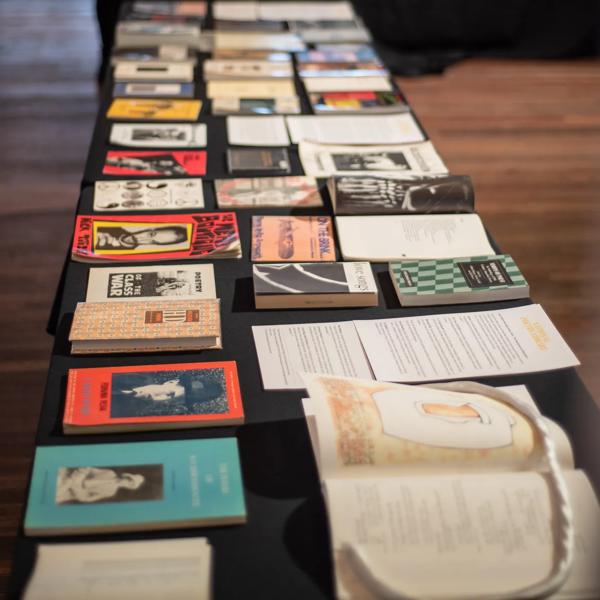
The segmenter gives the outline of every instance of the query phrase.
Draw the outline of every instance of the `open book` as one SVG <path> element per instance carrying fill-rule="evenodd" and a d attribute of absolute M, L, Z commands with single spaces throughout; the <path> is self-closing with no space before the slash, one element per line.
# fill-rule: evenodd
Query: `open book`
<path fill-rule="evenodd" d="M 545 463 L 536 431 L 524 416 L 504 403 L 476 394 L 321 375 L 303 375 L 310 398 L 304 400 L 304 408 L 327 505 L 334 558 L 337 596 L 341 598 L 374 598 L 378 595 L 368 580 L 354 568 L 344 547 L 349 544 L 360 550 L 375 577 L 410 597 L 469 598 L 511 592 L 544 580 L 553 571 L 555 556 L 553 527 L 556 515 L 544 470 Z M 582 471 L 575 470 L 571 445 L 562 428 L 546 418 L 565 477 L 574 513 L 575 551 L 572 572 L 555 598 L 600 598 L 600 509 L 589 480 Z M 524 385 L 502 389 L 535 406 Z"/>

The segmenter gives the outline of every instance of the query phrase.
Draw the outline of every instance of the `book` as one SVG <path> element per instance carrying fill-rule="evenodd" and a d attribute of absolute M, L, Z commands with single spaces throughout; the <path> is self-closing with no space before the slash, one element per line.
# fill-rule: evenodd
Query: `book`
<path fill-rule="evenodd" d="M 258 2 L 254 1 L 235 1 L 229 0 L 225 1 L 217 0 L 213 3 L 212 9 L 213 19 L 218 20 L 235 20 L 249 22 L 253 22 L 259 20 L 258 11 Z"/>
<path fill-rule="evenodd" d="M 245 174 L 249 172 L 262 172 L 276 174 L 285 174 L 291 171 L 290 157 L 286 148 L 258 148 L 254 149 L 246 148 L 229 148 L 227 151 L 227 163 L 229 172 L 233 174 Z"/>
<path fill-rule="evenodd" d="M 206 82 L 206 96 L 210 99 L 236 98 L 259 99 L 288 98 L 297 96 L 296 89 L 292 79 L 265 79 L 261 80 L 219 80 Z"/>
<path fill-rule="evenodd" d="M 299 155 L 305 174 L 317 177 L 329 177 L 333 175 L 375 175 L 403 179 L 407 176 L 447 173 L 447 169 L 431 142 L 411 144 L 369 146 L 331 145 L 317 144 L 303 141 L 299 145 Z"/>
<path fill-rule="evenodd" d="M 328 21 L 351 20 L 355 18 L 352 2 L 342 1 L 321 2 L 312 0 L 314 1 L 267 2 L 258 2 L 257 14 L 259 19 L 270 20 L 284 20 L 284 21 L 305 19 L 309 14 L 312 20 L 323 22 Z"/>
<path fill-rule="evenodd" d="M 117 98 L 112 101 L 106 115 L 108 119 L 127 119 L 150 120 L 166 121 L 171 120 L 194 121 L 198 118 L 202 105 L 201 100 L 153 99 L 143 99 Z"/>
<path fill-rule="evenodd" d="M 95 354 L 102 353 L 183 351 L 221 348 L 221 333 L 219 299 L 183 300 L 163 299 L 157 300 L 118 302 L 78 302 L 75 312 L 69 336 L 72 354 Z"/>
<path fill-rule="evenodd" d="M 403 260 L 428 259 L 437 259 L 494 254 L 481 220 L 477 214 L 386 215 L 352 216 L 336 216 L 336 225 L 341 252 L 345 260 L 367 260 L 371 262 L 387 262 Z"/>
<path fill-rule="evenodd" d="M 244 416 L 236 364 L 232 361 L 216 362 L 69 369 L 63 423 L 64 434 L 85 434 L 173 429 L 235 425 L 243 424 Z"/>
<path fill-rule="evenodd" d="M 106 155 L 102 173 L 106 175 L 117 175 L 126 176 L 130 175 L 143 176 L 171 176 L 204 175 L 206 171 L 207 151 L 134 151 L 130 150 L 124 151 L 114 151 L 110 150 Z"/>
<path fill-rule="evenodd" d="M 336 42 L 340 43 L 351 42 L 356 42 L 365 43 L 370 41 L 371 37 L 369 32 L 364 26 L 357 16 L 352 19 L 346 20 L 296 20 L 288 21 L 290 31 L 298 35 L 306 44 L 329 43 Z"/>
<path fill-rule="evenodd" d="M 363 61 L 365 62 L 308 62 L 300 64 L 298 68 L 298 74 L 301 78 L 320 77 L 363 77 L 390 76 L 389 71 L 380 63 Z"/>
<path fill-rule="evenodd" d="M 408 261 L 397 263 L 392 262 L 389 266 L 390 275 L 400 302 L 404 306 L 421 306 L 445 304 L 456 304 L 529 298 L 529 286 L 512 257 L 506 254 L 459 258 L 415 261 Z"/>
<path fill-rule="evenodd" d="M 220 438 L 167 441 L 37 447 L 35 456 L 24 526 L 26 535 L 38 536 L 158 530 L 244 523 L 246 513 L 236 438 Z"/>
<path fill-rule="evenodd" d="M 204 208 L 204 198 L 201 178 L 180 178 L 178 179 L 150 179 L 98 181 L 94 182 L 94 191 L 93 208 L 94 212 L 131 211 L 156 211 Z"/>
<path fill-rule="evenodd" d="M 405 99 L 398 91 L 383 92 L 371 91 L 361 92 L 326 92 L 309 94 L 309 101 L 313 110 L 317 114 L 357 114 L 406 112 L 411 110 Z"/>
<path fill-rule="evenodd" d="M 252 241 L 251 260 L 255 262 L 290 262 L 335 261 L 335 246 L 333 236 L 331 216 L 252 216 Z"/>
<path fill-rule="evenodd" d="M 177 538 L 93 543 L 37 544 L 35 566 L 22 600 L 104 600 L 108 597 L 123 598 L 130 600 L 157 600 L 161 597 L 210 599 L 212 549 L 205 538 Z"/>
<path fill-rule="evenodd" d="M 403 179 L 369 176 L 335 176 L 328 179 L 328 188 L 334 213 L 339 215 L 386 214 L 474 213 L 474 192 L 470 177 L 454 175 L 414 176 Z"/>
<path fill-rule="evenodd" d="M 122 98 L 153 97 L 176 98 L 192 98 L 194 95 L 194 84 L 190 83 L 162 83 L 140 82 L 119 82 L 114 84 L 112 94 L 113 98 Z"/>
<path fill-rule="evenodd" d="M 294 77 L 293 67 L 291 62 L 276 62 L 265 60 L 240 60 L 218 59 L 208 59 L 203 62 L 203 75 L 205 81 L 217 80 L 244 79 L 257 79 L 284 78 L 289 79 Z"/>
<path fill-rule="evenodd" d="M 336 77 L 314 77 L 306 78 L 302 80 L 304 86 L 308 94 L 314 93 L 331 92 L 394 92 L 394 87 L 390 79 L 385 76 L 355 77 L 350 76 L 342 77 L 338 76 Z"/>
<path fill-rule="evenodd" d="M 300 102 L 297 96 L 283 97 L 257 99 L 251 98 L 213 98 L 211 103 L 213 115 L 234 115 L 238 114 L 259 115 L 294 114 L 300 113 Z"/>
<path fill-rule="evenodd" d="M 279 115 L 261 116 L 256 116 L 226 116 L 227 141 L 230 145 L 253 146 L 288 146 L 290 142 L 286 126 L 284 117 Z"/>
<path fill-rule="evenodd" d="M 276 52 L 265 50 L 245 50 L 226 48 L 215 48 L 212 52 L 212 59 L 256 60 L 287 63 L 291 61 L 291 54 L 286 52 Z"/>
<path fill-rule="evenodd" d="M 216 293 L 213 264 L 195 264 L 191 265 L 175 264 L 163 265 L 90 268 L 88 278 L 86 302 L 123 301 L 154 299 L 156 298 L 193 299 L 217 298 Z"/>
<path fill-rule="evenodd" d="M 113 78 L 115 82 L 130 82 L 134 81 L 151 82 L 172 82 L 189 83 L 194 81 L 194 65 L 188 62 L 144 61 L 138 62 L 129 61 L 119 63 L 114 67 Z"/>
<path fill-rule="evenodd" d="M 383 64 L 373 47 L 366 45 L 357 45 L 351 48 L 346 48 L 336 45 L 332 48 L 327 50 L 311 50 L 303 52 L 299 52 L 295 54 L 296 61 L 301 66 L 306 63 L 341 63 L 370 62 L 379 64 Z"/>
<path fill-rule="evenodd" d="M 255 305 L 257 309 L 344 307 L 378 306 L 378 291 L 369 262 L 355 262 L 353 263 L 309 263 L 257 264 L 253 265 L 253 278 Z"/>
<path fill-rule="evenodd" d="M 546 579 L 555 565 L 556 507 L 546 476 L 547 467 L 537 432 L 523 413 L 487 395 L 321 375 L 304 376 L 309 397 L 303 404 L 328 513 L 335 572 L 336 598 L 374 598 L 380 596 L 366 574 L 370 570 L 401 597 L 443 597 L 450 589 L 455 597 L 521 597 L 518 590 Z M 600 507 L 585 472 L 575 469 L 572 449 L 564 431 L 555 422 L 543 417 L 559 457 L 573 510 L 576 541 L 572 568 L 565 583 L 553 598 L 592 598 L 600 595 L 600 578 L 597 567 L 600 560 Z M 524 385 L 500 388 L 540 413 Z M 344 550 L 349 544 L 360 550 L 365 570 L 352 568 L 351 556 Z"/>
<path fill-rule="evenodd" d="M 115 47 L 119 49 L 165 45 L 163 44 L 186 46 L 195 48 L 199 46 L 201 38 L 200 26 L 196 24 L 167 22 L 163 23 L 150 20 L 140 21 L 120 21 L 117 25 L 115 31 Z"/>
<path fill-rule="evenodd" d="M 111 125 L 109 144 L 140 148 L 166 148 L 189 147 L 206 147 L 207 135 L 207 124 L 166 124 L 158 123 L 154 124 L 136 123 L 116 123 Z"/>
<path fill-rule="evenodd" d="M 116 261 L 137 262 L 147 260 L 163 260 L 217 258 L 240 258 L 241 250 L 236 215 L 231 212 L 207 213 L 141 216 L 109 216 L 99 217 L 87 215 L 77 215 L 71 256 L 73 260 L 81 262 L 107 262 Z"/>
<path fill-rule="evenodd" d="M 219 179 L 215 180 L 215 187 L 217 203 L 220 208 L 284 207 L 308 207 L 323 206 L 323 204 L 316 179 L 304 176 L 286 176 L 284 177 L 272 177 Z"/>
<path fill-rule="evenodd" d="M 195 65 L 197 61 L 195 55 L 191 53 L 188 47 L 182 45 L 166 44 L 162 44 L 157 46 L 150 46 L 135 48 L 114 48 L 111 54 L 111 65 L 116 66 L 119 64 L 127 62 L 142 63 L 142 62 L 151 64 L 157 62 L 181 62 Z"/>
<path fill-rule="evenodd" d="M 124 9 L 121 15 L 121 20 L 155 19 L 161 22 L 187 22 L 187 20 L 203 22 L 207 12 L 207 2 L 194 0 L 176 1 L 174 0 L 162 1 L 157 2 L 152 0 L 148 1 L 144 0 L 137 0 L 127 4 Z"/>
<path fill-rule="evenodd" d="M 216 31 L 229 31 L 238 32 L 242 31 L 255 32 L 281 32 L 285 31 L 285 23 L 281 21 L 260 21 L 256 20 L 252 21 L 236 19 L 217 19 L 213 21 L 213 29 Z"/>
<path fill-rule="evenodd" d="M 214 35 L 214 48 L 217 49 L 225 48 L 230 49 L 267 50 L 272 51 L 293 52 L 302 51 L 306 49 L 305 44 L 299 36 L 291 32 L 246 32 L 216 31 Z"/>

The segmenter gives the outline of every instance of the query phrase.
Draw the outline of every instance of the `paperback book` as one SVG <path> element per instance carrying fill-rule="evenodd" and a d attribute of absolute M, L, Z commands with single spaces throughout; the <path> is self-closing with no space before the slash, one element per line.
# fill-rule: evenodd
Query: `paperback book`
<path fill-rule="evenodd" d="M 252 98 L 214 98 L 212 101 L 212 114 L 217 115 L 271 115 L 298 114 L 301 112 L 299 99 L 296 95 L 291 97 L 286 97 L 264 98 L 260 99 Z"/>
<path fill-rule="evenodd" d="M 382 214 L 474 213 L 474 192 L 470 177 L 466 176 L 442 175 L 422 177 L 415 176 L 402 180 L 393 178 L 362 176 L 334 176 L 328 180 L 328 188 L 334 213 L 339 215 Z"/>
<path fill-rule="evenodd" d="M 180 178 L 178 179 L 124 180 L 96 181 L 94 185 L 94 195 L 93 208 L 94 212 L 133 211 L 155 211 L 193 209 L 204 208 L 204 198 L 201 178 Z"/>
<path fill-rule="evenodd" d="M 27 536 L 37 536 L 124 532 L 236 524 L 245 522 L 246 512 L 236 438 L 207 439 L 56 446 L 43 446 L 36 449 L 24 527 Z"/>
<path fill-rule="evenodd" d="M 201 37 L 200 25 L 195 24 L 166 22 L 162 23 L 158 21 L 143 20 L 141 21 L 122 21 L 118 23 L 115 32 L 115 47 L 119 49 L 164 45 L 165 44 L 187 46 L 193 48 L 199 47 Z"/>
<path fill-rule="evenodd" d="M 287 98 L 294 97 L 297 95 L 293 79 L 275 79 L 247 80 L 239 79 L 237 80 L 219 80 L 207 82 L 206 89 L 206 95 L 208 99 L 223 98 L 271 99 L 280 97 Z"/>
<path fill-rule="evenodd" d="M 155 99 L 142 99 L 117 98 L 112 101 L 106 115 L 108 119 L 122 119 L 145 120 L 167 121 L 171 120 L 192 121 L 196 121 L 199 115 L 202 105 L 201 100 Z"/>
<path fill-rule="evenodd" d="M 114 84 L 112 94 L 113 98 L 163 97 L 164 98 L 192 98 L 194 95 L 194 85 L 191 83 L 161 83 L 139 82 L 119 82 Z"/>
<path fill-rule="evenodd" d="M 394 87 L 390 78 L 386 76 L 365 76 L 361 77 L 343 76 L 335 77 L 314 77 L 304 78 L 302 81 L 308 94 L 328 92 L 394 92 Z"/>
<path fill-rule="evenodd" d="M 113 76 L 115 82 L 130 82 L 134 81 L 157 82 L 163 82 L 168 81 L 172 82 L 189 83 L 194 81 L 194 64 L 186 62 L 167 62 L 151 61 L 133 62 L 129 61 L 117 64 L 114 69 Z"/>
<path fill-rule="evenodd" d="M 287 63 L 291 61 L 291 54 L 286 52 L 276 52 L 265 50 L 243 50 L 227 48 L 213 49 L 212 56 L 213 59 L 248 60 L 256 60 Z"/>
<path fill-rule="evenodd" d="M 203 75 L 205 81 L 218 80 L 245 79 L 294 78 L 294 71 L 291 62 L 274 62 L 266 60 L 239 60 L 217 59 L 206 59 L 203 64 Z"/>
<path fill-rule="evenodd" d="M 253 265 L 253 277 L 255 304 L 257 309 L 309 308 L 373 306 L 378 305 L 378 291 L 370 265 L 366 262 L 342 263 L 294 263 Z"/>
<path fill-rule="evenodd" d="M 337 45 L 331 49 L 325 50 L 312 50 L 296 53 L 295 56 L 296 60 L 300 66 L 306 63 L 345 63 L 366 62 L 382 64 L 381 60 L 373 48 L 368 45 L 359 45 L 346 49 Z"/>
<path fill-rule="evenodd" d="M 298 66 L 298 74 L 301 78 L 322 77 L 363 77 L 390 76 L 389 72 L 382 64 L 375 62 L 307 62 Z"/>
<path fill-rule="evenodd" d="M 251 259 L 255 262 L 295 262 L 332 261 L 336 259 L 331 217 L 327 216 L 252 216 L 252 246 Z"/>
<path fill-rule="evenodd" d="M 393 262 L 389 266 L 390 275 L 400 302 L 404 306 L 414 306 L 468 303 L 517 299 L 529 297 L 529 286 L 511 255 L 493 255 L 447 259 Z"/>
<path fill-rule="evenodd" d="M 206 151 L 137 151 L 133 150 L 121 151 L 111 151 L 107 152 L 102 172 L 106 175 L 137 176 L 196 176 L 205 175 L 206 169 L 207 155 Z"/>
<path fill-rule="evenodd" d="M 142 300 L 162 298 L 171 298 L 184 300 L 216 298 L 216 293 L 213 264 L 169 264 L 165 265 L 90 268 L 89 272 L 86 298 L 86 302 L 93 302 Z"/>
<path fill-rule="evenodd" d="M 115 261 L 135 262 L 147 260 L 163 260 L 217 258 L 240 258 L 241 250 L 236 215 L 231 212 L 140 216 L 110 216 L 100 217 L 85 215 L 77 215 L 71 256 L 73 260 L 81 262 L 110 262 Z"/>
<path fill-rule="evenodd" d="M 309 94 L 309 98 L 313 111 L 317 114 L 357 114 L 406 112 L 411 110 L 401 92 L 393 91 L 387 92 L 365 91 L 363 92 L 326 92 Z"/>
<path fill-rule="evenodd" d="M 166 148 L 189 147 L 205 147 L 207 140 L 207 124 L 166 124 L 116 123 L 112 125 L 109 140 L 111 144 L 130 147 L 143 148 Z"/>
<path fill-rule="evenodd" d="M 221 348 L 221 333 L 219 299 L 187 300 L 162 299 L 158 300 L 119 302 L 78 302 L 74 315 L 69 337 L 72 354 L 125 353 L 200 350 Z"/>
<path fill-rule="evenodd" d="M 317 182 L 314 178 L 303 176 L 288 176 L 286 177 L 271 177 L 251 178 L 219 179 L 215 180 L 216 197 L 219 208 L 285 207 L 314 207 L 323 205 Z"/>
<path fill-rule="evenodd" d="M 259 148 L 255 149 L 245 148 L 229 148 L 227 151 L 227 162 L 229 172 L 233 174 L 246 174 L 249 172 L 263 172 L 267 174 L 288 174 L 291 170 L 291 166 L 289 154 L 286 148 Z"/>
<path fill-rule="evenodd" d="M 135 48 L 118 48 L 114 49 L 111 55 L 111 65 L 116 66 L 122 63 L 128 62 L 152 64 L 156 62 L 184 62 L 192 64 L 196 64 L 196 57 L 190 52 L 188 47 L 180 45 L 164 44 L 157 46 L 151 46 Z"/>
<path fill-rule="evenodd" d="M 63 423 L 64 434 L 85 434 L 174 429 L 238 425 L 243 423 L 244 416 L 236 364 L 232 361 L 216 362 L 69 369 Z"/>
<path fill-rule="evenodd" d="M 214 35 L 214 49 L 258 50 L 263 50 L 285 52 L 296 52 L 306 50 L 305 44 L 299 36 L 291 32 L 246 32 L 216 31 Z"/>

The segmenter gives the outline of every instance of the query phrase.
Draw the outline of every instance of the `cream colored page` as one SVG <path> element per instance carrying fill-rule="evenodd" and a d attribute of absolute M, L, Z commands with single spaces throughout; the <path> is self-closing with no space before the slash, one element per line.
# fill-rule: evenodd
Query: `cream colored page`
<path fill-rule="evenodd" d="M 228 0 L 226 1 L 217 1 L 213 3 L 213 18 L 217 20 L 252 21 L 258 20 L 258 2 L 254 2 L 249 0 L 239 1 Z"/>
<path fill-rule="evenodd" d="M 292 20 L 305 20 L 309 14 L 311 20 L 321 21 L 330 20 L 338 21 L 352 20 L 355 16 L 351 3 L 347 2 L 320 2 L 316 1 L 300 2 L 287 1 L 285 2 L 258 2 L 258 14 L 260 19 L 269 20 L 281 21 Z"/>
<path fill-rule="evenodd" d="M 322 375 L 302 375 L 309 394 L 317 428 L 323 478 L 338 477 L 365 477 L 403 475 L 411 473 L 528 470 L 539 468 L 542 454 L 539 438 L 527 419 L 514 409 L 498 401 L 478 395 L 436 390 L 430 388 Z M 566 468 L 572 467 L 568 444 L 563 433 L 561 446 Z"/>
<path fill-rule="evenodd" d="M 253 81 L 242 80 L 209 81 L 207 84 L 207 98 L 242 98 L 265 99 L 280 97 L 291 97 L 297 95 L 292 80 L 270 80 L 251 80 Z"/>
<path fill-rule="evenodd" d="M 372 570 L 398 590 L 413 597 L 473 598 L 493 593 L 509 593 L 544 579 L 550 574 L 554 557 L 549 488 L 543 476 L 531 473 L 508 473 L 502 474 L 425 477 L 407 477 L 392 479 L 332 480 L 325 483 L 336 568 L 337 593 L 340 598 L 378 598 L 349 566 L 346 556 L 340 549 L 344 543 L 360 545 L 365 551 Z M 574 508 L 575 528 L 575 560 L 570 577 L 557 597 L 600 597 L 600 546 L 599 542 L 600 514 L 597 500 L 585 475 L 580 470 L 564 473 Z"/>
<path fill-rule="evenodd" d="M 211 548 L 203 537 L 190 539 L 86 544 L 40 545 L 35 570 L 22 600 L 104 600 L 108 598 L 134 600 L 187 600 L 191 599 L 206 600 L 210 597 L 210 576 Z"/>
<path fill-rule="evenodd" d="M 227 131 L 228 141 L 230 145 L 256 146 L 289 146 L 289 139 L 283 116 L 229 116 L 226 118 L 227 124 Z"/>

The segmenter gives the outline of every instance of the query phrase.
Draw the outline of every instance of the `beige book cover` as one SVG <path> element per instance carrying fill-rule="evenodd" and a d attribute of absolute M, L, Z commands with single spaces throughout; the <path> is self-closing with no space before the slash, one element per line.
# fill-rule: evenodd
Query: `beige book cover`
<path fill-rule="evenodd" d="M 208 82 L 206 94 L 209 99 L 218 98 L 241 98 L 264 99 L 283 97 L 292 97 L 296 96 L 296 91 L 294 85 L 293 80 L 289 79 L 276 80 L 270 79 L 246 81 L 248 80 L 221 80 Z"/>

